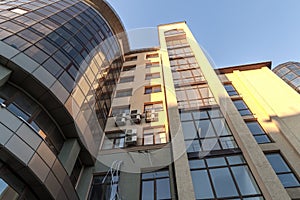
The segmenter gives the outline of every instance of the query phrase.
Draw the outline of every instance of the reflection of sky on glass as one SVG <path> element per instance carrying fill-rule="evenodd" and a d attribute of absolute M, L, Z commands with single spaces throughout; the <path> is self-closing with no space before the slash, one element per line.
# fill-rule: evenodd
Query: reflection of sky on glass
<path fill-rule="evenodd" d="M 4 182 L 0 177 L 0 195 L 1 195 L 3 191 L 4 191 L 7 186 L 6 182 Z"/>

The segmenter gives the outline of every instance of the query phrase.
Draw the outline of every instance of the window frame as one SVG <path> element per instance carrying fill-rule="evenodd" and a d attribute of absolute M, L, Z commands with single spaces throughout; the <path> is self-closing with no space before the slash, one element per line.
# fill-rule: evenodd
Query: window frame
<path fill-rule="evenodd" d="M 132 96 L 133 89 L 131 88 L 127 89 L 118 90 L 116 91 L 115 98 L 119 98 L 128 97 Z"/>
<path fill-rule="evenodd" d="M 152 85 L 148 86 L 145 86 L 144 90 L 144 94 L 150 94 L 162 92 L 162 90 L 161 85 Z"/>

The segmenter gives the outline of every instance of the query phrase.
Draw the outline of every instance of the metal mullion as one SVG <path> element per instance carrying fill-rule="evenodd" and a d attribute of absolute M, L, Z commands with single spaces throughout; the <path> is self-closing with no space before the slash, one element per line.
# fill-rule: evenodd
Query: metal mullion
<path fill-rule="evenodd" d="M 240 198 L 242 199 L 242 195 L 243 196 L 238 186 L 238 184 L 236 180 L 232 171 L 231 166 L 228 161 L 226 157 L 225 156 L 225 161 L 229 170 L 230 173 L 233 181 L 235 185 L 238 192 Z"/>
<path fill-rule="evenodd" d="M 214 197 L 217 198 L 217 194 L 214 187 L 212 180 L 212 178 L 210 174 L 210 170 L 209 169 L 211 168 L 208 167 L 206 159 L 203 159 L 206 167 L 205 169 L 207 170 L 208 177 L 210 182 L 210 186 L 211 186 Z"/>

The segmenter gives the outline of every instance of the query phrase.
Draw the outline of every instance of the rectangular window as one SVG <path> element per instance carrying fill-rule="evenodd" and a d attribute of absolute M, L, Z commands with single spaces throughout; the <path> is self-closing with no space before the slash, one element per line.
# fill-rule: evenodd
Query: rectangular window
<path fill-rule="evenodd" d="M 124 83 L 133 82 L 134 78 L 134 76 L 127 76 L 125 77 L 121 77 L 119 83 Z"/>
<path fill-rule="evenodd" d="M 135 70 L 136 69 L 136 65 L 131 65 L 129 66 L 123 66 L 122 71 L 125 72 L 123 71 L 128 71 Z"/>
<path fill-rule="evenodd" d="M 144 112 L 148 111 L 152 111 L 153 110 L 157 112 L 162 111 L 163 111 L 163 103 L 161 102 L 155 102 L 151 103 L 148 103 L 144 105 Z"/>
<path fill-rule="evenodd" d="M 248 127 L 250 131 L 253 135 L 258 144 L 267 143 L 271 142 L 269 138 L 266 134 L 265 132 L 257 121 L 252 121 L 254 122 L 246 122 L 246 124 Z"/>
<path fill-rule="evenodd" d="M 145 94 L 149 94 L 154 93 L 161 92 L 161 85 L 157 85 L 153 86 L 146 86 L 145 89 Z"/>
<path fill-rule="evenodd" d="M 119 173 L 118 175 L 115 171 L 113 174 L 113 179 L 111 175 L 98 175 L 93 177 L 93 179 L 90 192 L 88 199 L 91 200 L 104 200 L 111 199 L 111 191 L 117 188 L 118 187 L 119 179 Z"/>
<path fill-rule="evenodd" d="M 146 55 L 146 59 L 153 58 L 158 58 L 159 56 L 159 54 L 157 53 L 153 54 L 148 54 Z"/>
<path fill-rule="evenodd" d="M 115 131 L 117 132 L 113 132 L 105 133 L 104 139 L 102 147 L 102 149 L 108 149 L 121 148 L 125 147 L 125 135 L 124 131 Z"/>
<path fill-rule="evenodd" d="M 125 62 L 134 61 L 138 60 L 137 59 L 137 56 L 130 56 L 125 58 Z"/>
<path fill-rule="evenodd" d="M 242 116 L 252 115 L 251 111 L 249 109 L 243 100 L 234 100 L 233 102 L 240 114 Z"/>
<path fill-rule="evenodd" d="M 132 88 L 130 89 L 120 90 L 116 92 L 116 98 L 121 97 L 125 97 L 132 96 Z"/>
<path fill-rule="evenodd" d="M 156 128 L 150 128 L 144 129 L 143 140 L 143 145 L 150 145 L 166 143 L 167 141 L 167 139 L 165 129 L 164 127 L 158 127 Z"/>
<path fill-rule="evenodd" d="M 117 116 L 115 115 L 120 114 L 124 113 L 129 114 L 130 112 L 130 105 L 127 105 L 123 106 L 113 107 L 111 113 L 112 116 Z"/>
<path fill-rule="evenodd" d="M 196 110 L 184 112 L 180 113 L 181 120 L 181 124 L 183 132 L 186 145 L 187 153 L 212 151 L 213 150 L 217 150 L 234 149 L 238 147 L 226 122 L 219 109 L 213 109 L 209 110 Z"/>
<path fill-rule="evenodd" d="M 153 73 L 147 74 L 146 73 L 145 80 L 147 80 L 153 79 L 160 78 L 160 73 L 158 72 L 157 73 Z"/>
<path fill-rule="evenodd" d="M 299 181 L 284 159 L 283 158 L 280 153 L 267 153 L 266 156 L 271 165 L 281 182 L 285 188 L 294 187 L 299 187 L 300 185 Z"/>
<path fill-rule="evenodd" d="M 144 173 L 141 174 L 141 199 L 143 200 L 147 200 L 152 199 L 150 200 L 167 199 L 171 199 L 170 182 L 169 172 L 166 168 L 165 170 L 161 170 L 152 172 Z"/>
<path fill-rule="evenodd" d="M 261 193 L 242 155 L 227 155 L 229 156 L 210 157 L 203 159 L 197 159 L 189 160 L 190 169 L 191 171 L 192 181 L 194 186 L 195 196 L 196 199 L 227 199 L 231 198 L 240 199 L 255 199 L 261 199 Z"/>
<path fill-rule="evenodd" d="M 234 87 L 232 86 L 234 85 L 228 84 L 226 85 L 224 85 L 224 87 L 227 92 L 229 96 L 233 96 L 238 95 L 238 94 Z"/>
<path fill-rule="evenodd" d="M 146 68 L 159 67 L 160 66 L 159 62 L 153 62 L 149 63 L 146 63 Z"/>

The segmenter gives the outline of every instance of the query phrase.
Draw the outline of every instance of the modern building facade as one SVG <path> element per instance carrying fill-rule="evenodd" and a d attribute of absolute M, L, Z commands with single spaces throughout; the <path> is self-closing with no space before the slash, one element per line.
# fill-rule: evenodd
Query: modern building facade
<path fill-rule="evenodd" d="M 276 74 L 299 93 L 300 93 L 300 63 L 298 62 L 285 62 L 287 63 L 283 63 L 277 66 L 273 69 L 273 72 Z"/>
<path fill-rule="evenodd" d="M 70 0 L 30 1 L 16 0 L 16 1 L 0 1 L 0 27 L 1 81 L 0 98 L 1 108 L 0 113 L 1 141 L 1 199 L 83 199 L 87 192 L 89 186 L 81 183 L 83 176 L 95 162 L 107 117 L 111 106 L 111 97 L 123 63 L 122 51 L 128 48 L 126 38 L 113 37 L 119 33 L 123 33 L 124 29 L 118 17 L 105 1 L 78 1 Z"/>
<path fill-rule="evenodd" d="M 1 199 L 144 199 L 246 199 L 250 200 L 273 199 L 300 199 L 300 137 L 298 133 L 300 116 L 300 96 L 270 70 L 270 62 L 231 67 L 215 70 L 193 36 L 185 22 L 158 25 L 159 47 L 130 51 L 122 24 L 112 9 L 104 1 L 27 1 L 15 0 L 0 4 L 1 33 L 0 52 L 1 57 L 0 80 L 0 123 L 1 127 L 0 176 Z M 281 89 L 274 93 L 274 87 Z"/>

